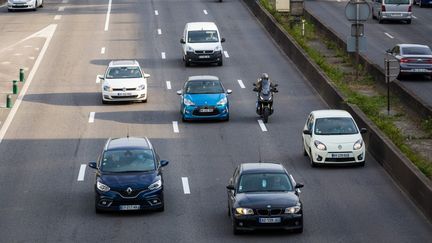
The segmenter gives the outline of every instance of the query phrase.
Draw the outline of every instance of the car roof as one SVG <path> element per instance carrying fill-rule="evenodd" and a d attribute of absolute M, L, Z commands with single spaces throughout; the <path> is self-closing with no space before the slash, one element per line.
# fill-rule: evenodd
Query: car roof
<path fill-rule="evenodd" d="M 139 64 L 138 61 L 134 60 L 114 60 L 109 63 L 109 67 L 116 67 L 133 66 L 138 66 L 139 68 Z"/>
<path fill-rule="evenodd" d="M 186 24 L 186 28 L 188 31 L 201 30 L 217 30 L 217 27 L 215 23 L 213 22 L 190 22 Z"/>
<path fill-rule="evenodd" d="M 106 150 L 128 149 L 152 149 L 152 145 L 151 144 L 147 137 L 142 138 L 134 137 L 125 137 L 121 138 L 109 138 L 106 144 L 105 149 Z"/>
<path fill-rule="evenodd" d="M 426 45 L 416 44 L 399 44 L 399 46 L 403 48 L 404 47 L 419 47 L 428 48 L 430 47 Z"/>
<path fill-rule="evenodd" d="M 205 75 L 198 75 L 196 76 L 192 76 L 188 77 L 188 80 L 186 81 L 195 81 L 210 80 L 219 81 L 219 78 L 217 76 Z"/>
<path fill-rule="evenodd" d="M 284 168 L 281 164 L 272 162 L 263 162 L 259 163 L 242 163 L 241 165 L 241 169 L 240 169 L 242 174 L 249 173 L 279 173 L 283 172 L 284 173 L 286 172 Z"/>
<path fill-rule="evenodd" d="M 352 118 L 351 114 L 348 112 L 344 110 L 329 109 L 327 110 L 318 110 L 312 111 L 312 113 L 315 119 L 318 118 L 338 117 L 347 117 Z"/>

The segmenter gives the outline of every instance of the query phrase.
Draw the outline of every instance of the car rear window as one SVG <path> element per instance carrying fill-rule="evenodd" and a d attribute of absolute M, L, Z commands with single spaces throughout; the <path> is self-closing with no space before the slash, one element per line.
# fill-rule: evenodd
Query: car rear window
<path fill-rule="evenodd" d="M 410 0 L 385 0 L 385 3 L 388 4 L 410 4 Z"/>
<path fill-rule="evenodd" d="M 432 52 L 430 48 L 426 47 L 403 47 L 401 50 L 402 54 L 405 55 L 432 55 Z"/>

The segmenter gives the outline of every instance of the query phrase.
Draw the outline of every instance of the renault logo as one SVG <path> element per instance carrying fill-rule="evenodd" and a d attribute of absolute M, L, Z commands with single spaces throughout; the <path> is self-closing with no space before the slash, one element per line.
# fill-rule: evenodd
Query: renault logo
<path fill-rule="evenodd" d="M 125 92 L 127 90 L 124 86 L 123 91 Z"/>
<path fill-rule="evenodd" d="M 128 187 L 126 190 L 127 193 L 130 194 L 131 194 L 133 190 L 132 189 L 131 187 Z"/>
<path fill-rule="evenodd" d="M 271 208 L 271 205 L 267 205 L 267 208 Z"/>

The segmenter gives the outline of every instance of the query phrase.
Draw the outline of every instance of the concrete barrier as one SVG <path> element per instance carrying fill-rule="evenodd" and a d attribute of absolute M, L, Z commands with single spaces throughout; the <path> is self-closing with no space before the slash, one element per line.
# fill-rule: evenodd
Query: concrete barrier
<path fill-rule="evenodd" d="M 346 98 L 339 92 L 320 69 L 308 56 L 304 51 L 286 32 L 269 13 L 254 0 L 242 0 L 246 5 L 257 18 L 284 52 L 293 62 L 327 103 L 332 108 L 344 109 L 351 113 L 359 126 L 368 128 L 368 132 L 364 137 L 368 152 L 380 163 L 405 192 L 415 203 L 430 221 L 432 221 L 432 182 L 414 166 L 411 162 L 373 123 L 356 105 L 350 105 L 345 102 Z"/>
<path fill-rule="evenodd" d="M 7 0 L 0 0 L 0 6 L 1 6 L 7 2 Z"/>

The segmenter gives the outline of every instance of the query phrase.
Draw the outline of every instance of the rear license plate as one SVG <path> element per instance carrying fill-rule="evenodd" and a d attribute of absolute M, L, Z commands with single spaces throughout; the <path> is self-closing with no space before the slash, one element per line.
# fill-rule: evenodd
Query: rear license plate
<path fill-rule="evenodd" d="M 259 223 L 279 223 L 281 222 L 281 218 L 279 217 L 275 218 L 259 218 Z"/>
<path fill-rule="evenodd" d="M 201 59 L 207 59 L 211 57 L 208 55 L 202 55 L 198 57 Z"/>
<path fill-rule="evenodd" d="M 390 15 L 396 17 L 400 17 L 404 14 L 392 14 Z"/>
<path fill-rule="evenodd" d="M 428 72 L 428 70 L 426 69 L 413 69 L 413 72 Z"/>
<path fill-rule="evenodd" d="M 208 113 L 213 112 L 213 109 L 200 109 L 199 111 L 202 113 Z"/>
<path fill-rule="evenodd" d="M 119 93 L 116 95 L 121 96 L 130 96 L 133 94 L 129 93 Z"/>
<path fill-rule="evenodd" d="M 140 209 L 140 205 L 120 205 L 120 210 L 138 210 Z"/>
<path fill-rule="evenodd" d="M 332 156 L 332 158 L 346 158 L 350 157 L 350 154 L 348 153 L 333 153 Z"/>

